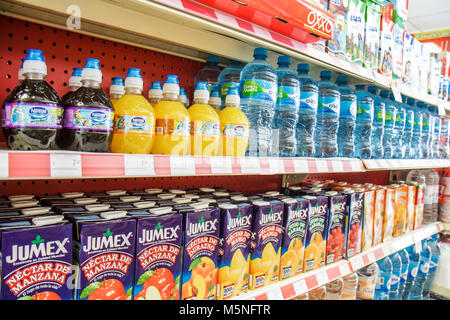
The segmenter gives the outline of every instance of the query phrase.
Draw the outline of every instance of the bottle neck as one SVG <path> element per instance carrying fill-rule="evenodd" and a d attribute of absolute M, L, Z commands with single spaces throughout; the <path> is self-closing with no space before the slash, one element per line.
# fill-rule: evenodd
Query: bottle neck
<path fill-rule="evenodd" d="M 208 104 L 209 99 L 203 98 L 194 98 L 194 103 L 199 104 Z"/>
<path fill-rule="evenodd" d="M 81 81 L 84 87 L 95 88 L 99 88 L 100 86 L 100 82 L 93 80 L 83 80 Z"/>
<path fill-rule="evenodd" d="M 44 80 L 46 76 L 46 75 L 42 73 L 28 72 L 23 74 L 24 78 L 24 79 L 37 80 Z"/>
<path fill-rule="evenodd" d="M 254 55 L 254 59 L 257 60 L 264 60 L 265 61 L 266 60 L 266 56 L 262 55 Z"/>
<path fill-rule="evenodd" d="M 166 92 L 164 93 L 163 94 L 163 99 L 167 101 L 178 101 L 178 96 L 180 96 L 176 93 L 170 92 Z"/>
<path fill-rule="evenodd" d="M 233 107 L 238 108 L 240 107 L 238 103 L 231 102 L 227 102 L 229 103 L 226 103 L 226 107 Z"/>
<path fill-rule="evenodd" d="M 125 87 L 125 93 L 128 94 L 137 95 L 141 95 L 142 93 L 142 88 L 132 87 Z"/>
<path fill-rule="evenodd" d="M 122 97 L 122 94 L 116 93 L 112 93 L 111 95 L 110 93 L 110 98 L 113 99 L 118 99 Z"/>

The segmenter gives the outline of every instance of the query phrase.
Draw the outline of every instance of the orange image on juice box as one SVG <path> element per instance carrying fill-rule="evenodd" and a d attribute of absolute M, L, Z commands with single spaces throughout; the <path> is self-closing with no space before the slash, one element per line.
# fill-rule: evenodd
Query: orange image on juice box
<path fill-rule="evenodd" d="M 384 242 L 392 239 L 393 231 L 394 221 L 396 206 L 396 195 L 397 189 L 390 186 L 386 187 L 386 195 L 385 208 L 383 217 L 382 240 Z"/>
<path fill-rule="evenodd" d="M 394 185 L 397 189 L 397 195 L 396 208 L 394 217 L 393 236 L 394 238 L 403 234 L 405 229 L 407 212 L 408 192 L 408 187 L 404 186 Z"/>
<path fill-rule="evenodd" d="M 416 190 L 416 186 L 412 185 L 408 185 L 408 193 L 407 212 L 406 227 L 406 231 L 412 231 L 414 227 L 414 222 L 415 202 Z"/>
<path fill-rule="evenodd" d="M 372 247 L 373 235 L 374 216 L 375 206 L 375 191 L 369 190 L 364 192 L 364 209 L 362 229 L 362 251 L 366 251 Z"/>
<path fill-rule="evenodd" d="M 373 235 L 373 241 L 372 243 L 374 247 L 382 242 L 383 220 L 385 205 L 386 189 L 383 187 L 377 187 L 375 194 L 375 208 L 374 212 Z"/>

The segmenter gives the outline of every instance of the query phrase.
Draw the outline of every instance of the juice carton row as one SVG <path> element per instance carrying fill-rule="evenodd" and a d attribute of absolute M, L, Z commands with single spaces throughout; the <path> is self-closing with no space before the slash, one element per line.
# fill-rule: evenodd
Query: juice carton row
<path fill-rule="evenodd" d="M 372 246 L 420 226 L 423 197 L 415 186 L 401 185 L 381 186 L 348 184 L 344 182 L 325 181 L 289 187 L 282 193 L 275 191 L 254 195 L 247 195 L 222 189 L 205 188 L 190 190 L 173 190 L 151 189 L 136 191 L 113 190 L 102 193 L 70 193 L 38 197 L 32 195 L 12 196 L 0 199 L 1 283 L 1 299 L 39 300 L 71 299 L 82 300 L 129 300 L 228 299 L 240 293 L 262 287 L 358 254 Z"/>

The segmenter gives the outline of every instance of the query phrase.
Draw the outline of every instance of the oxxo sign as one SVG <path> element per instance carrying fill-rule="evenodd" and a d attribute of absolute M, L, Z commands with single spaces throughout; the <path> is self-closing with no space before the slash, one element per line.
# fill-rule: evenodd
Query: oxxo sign
<path fill-rule="evenodd" d="M 316 34 L 320 35 L 323 38 L 327 39 L 331 39 L 334 28 L 335 19 L 325 14 L 318 11 L 310 10 L 306 18 L 305 27 L 311 30 Z"/>

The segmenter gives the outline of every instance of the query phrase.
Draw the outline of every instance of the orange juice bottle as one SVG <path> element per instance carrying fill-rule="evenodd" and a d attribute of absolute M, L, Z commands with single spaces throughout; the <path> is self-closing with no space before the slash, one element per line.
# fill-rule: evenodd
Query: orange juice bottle
<path fill-rule="evenodd" d="M 155 119 L 155 111 L 151 105 L 142 94 L 143 86 L 143 81 L 140 73 L 140 69 L 136 68 L 129 68 L 125 82 L 125 93 L 114 105 L 115 112 L 114 121 L 114 130 L 112 142 L 110 148 L 110 152 L 121 153 L 127 153 L 146 154 L 150 153 L 154 141 Z"/>
<path fill-rule="evenodd" d="M 163 86 L 163 99 L 155 105 L 155 112 L 156 116 L 155 127 L 155 141 L 151 153 L 154 154 L 179 155 L 186 155 L 190 152 L 188 151 L 190 136 L 190 116 L 188 111 L 178 99 L 180 89 L 177 76 L 175 75 L 167 75 L 166 80 Z"/>
<path fill-rule="evenodd" d="M 161 82 L 157 81 L 153 81 L 149 90 L 148 94 L 149 102 L 152 104 L 153 108 L 158 102 L 162 100 L 163 96 L 162 91 L 162 87 Z"/>
<path fill-rule="evenodd" d="M 190 141 L 190 151 L 192 155 L 215 156 L 217 155 L 218 146 L 220 134 L 220 126 L 219 117 L 215 109 L 214 109 L 208 104 L 209 94 L 207 82 L 197 82 L 194 94 L 194 104 L 188 109 L 190 117 L 191 138 Z"/>

